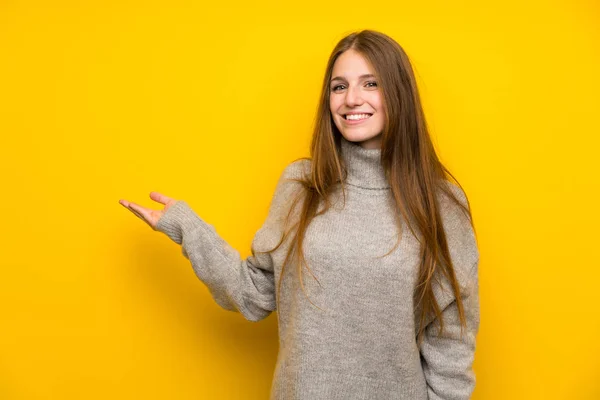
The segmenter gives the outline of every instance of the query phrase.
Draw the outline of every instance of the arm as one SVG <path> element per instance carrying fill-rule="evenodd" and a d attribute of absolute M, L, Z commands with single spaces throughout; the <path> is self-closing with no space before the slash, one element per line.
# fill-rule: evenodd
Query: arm
<path fill-rule="evenodd" d="M 429 400 L 458 400 L 469 399 L 475 387 L 475 374 L 472 368 L 474 358 L 476 339 L 480 324 L 479 305 L 479 282 L 478 278 L 479 252 L 475 235 L 469 219 L 461 210 L 446 197 L 441 197 L 440 202 L 442 219 L 451 258 L 459 284 L 466 322 L 466 327 L 461 334 L 461 327 L 456 300 L 449 281 L 444 278 L 440 279 L 440 285 L 434 284 L 433 290 L 441 310 L 444 323 L 444 334 L 438 337 L 439 329 L 439 321 L 434 319 L 427 324 L 420 349 L 423 369 L 427 383 Z M 452 191 L 463 205 L 467 205 L 466 196 L 457 186 L 450 186 Z"/>
<path fill-rule="evenodd" d="M 269 253 L 249 256 L 246 260 L 218 234 L 213 226 L 198 216 L 185 201 L 180 200 L 167 209 L 156 225 L 156 229 L 164 233 L 182 247 L 182 253 L 191 263 L 195 273 L 206 285 L 217 304 L 227 310 L 241 313 L 247 320 L 256 321 L 266 318 L 276 308 L 274 266 L 273 257 Z M 279 179 L 271 203 L 266 221 L 258 231 L 252 242 L 252 248 L 262 251 L 273 248 L 279 241 L 283 230 L 282 223 L 289 206 L 288 201 L 294 191 L 298 188 L 298 184 L 287 179 L 297 176 L 304 163 L 296 161 L 287 166 Z"/>
<path fill-rule="evenodd" d="M 455 298 L 443 309 L 442 314 L 444 321 L 444 336 L 438 337 L 438 326 L 436 319 L 426 327 L 425 334 L 421 346 L 422 364 L 428 388 L 428 400 L 469 399 L 474 389 L 475 383 L 475 376 L 472 366 L 475 351 L 476 337 L 479 327 L 479 296 L 478 281 L 475 266 L 475 271 L 471 281 L 461 294 L 467 325 L 461 338 L 461 327 Z"/>

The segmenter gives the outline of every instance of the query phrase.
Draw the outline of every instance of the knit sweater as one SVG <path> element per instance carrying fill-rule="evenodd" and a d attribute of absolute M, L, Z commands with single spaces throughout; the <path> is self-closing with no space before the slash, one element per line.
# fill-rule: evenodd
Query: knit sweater
<path fill-rule="evenodd" d="M 474 390 L 475 378 L 472 366 L 479 323 L 478 274 L 479 253 L 474 233 L 466 216 L 445 196 L 439 195 L 443 223 L 455 272 L 461 288 L 467 326 L 462 337 L 455 299 L 448 281 L 441 277 L 434 293 L 444 317 L 444 337 L 437 337 L 436 319 L 428 322 L 423 342 L 417 346 L 418 312 L 413 301 L 419 263 L 419 243 L 406 226 L 402 229 L 400 244 L 393 252 L 382 258 L 396 243 L 398 232 L 394 216 L 394 201 L 380 159 L 381 149 L 365 149 L 342 138 L 341 156 L 347 168 L 345 203 L 340 184 L 334 192 L 331 210 L 315 217 L 307 228 L 303 249 L 309 269 L 302 270 L 303 291 L 300 285 L 297 265 L 285 265 L 278 302 L 279 351 L 271 387 L 271 400 L 394 399 L 468 399 Z M 248 321 L 260 321 L 276 309 L 276 289 L 290 240 L 270 254 L 257 253 L 245 259 L 218 234 L 214 227 L 196 214 L 185 201 L 179 200 L 166 210 L 155 227 L 182 246 L 182 253 L 190 262 L 197 276 L 208 288 L 216 303 L 225 309 L 241 313 Z M 273 248 L 281 237 L 284 219 L 298 190 L 302 190 L 299 183 L 287 179 L 309 173 L 311 160 L 302 159 L 288 164 L 279 178 L 266 220 L 253 238 L 252 248 L 260 252 Z M 464 204 L 465 194 L 455 185 L 448 184 Z"/>

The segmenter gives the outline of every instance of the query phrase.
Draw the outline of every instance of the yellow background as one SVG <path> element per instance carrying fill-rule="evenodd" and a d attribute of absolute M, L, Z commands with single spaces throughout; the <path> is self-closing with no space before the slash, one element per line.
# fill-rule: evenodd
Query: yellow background
<path fill-rule="evenodd" d="M 341 2 L 305 1 L 298 4 L 227 2 L 53 2 L 5 0 L 0 3 L 0 150 L 2 218 L 0 300 L 0 399 L 167 399 L 266 399 L 277 354 L 276 315 L 254 324 L 219 308 L 176 246 L 163 233 L 155 232 L 118 203 L 121 198 L 159 209 L 147 195 L 154 190 L 186 201 L 245 257 L 252 237 L 263 221 L 279 174 L 290 161 L 307 153 L 325 63 L 336 42 L 351 31 L 367 28 L 383 31 L 396 39 L 412 57 L 435 144 L 443 161 L 464 186 L 472 203 L 480 247 L 481 322 L 475 365 L 477 384 L 473 399 L 600 399 L 600 301 L 598 247 L 600 40 L 600 7 L 594 1 L 421 1 Z"/>

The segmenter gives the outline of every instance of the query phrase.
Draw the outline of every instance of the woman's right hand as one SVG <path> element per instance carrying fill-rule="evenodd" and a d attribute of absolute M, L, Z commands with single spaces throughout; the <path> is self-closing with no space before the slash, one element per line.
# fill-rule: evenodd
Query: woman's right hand
<path fill-rule="evenodd" d="M 164 210 L 156 210 L 150 209 L 123 199 L 119 200 L 119 203 L 129 210 L 135 215 L 141 219 L 146 223 L 154 230 L 156 230 L 156 226 L 159 220 L 164 214 L 177 200 L 171 198 L 157 192 L 150 192 L 150 198 L 155 201 L 164 205 Z"/>

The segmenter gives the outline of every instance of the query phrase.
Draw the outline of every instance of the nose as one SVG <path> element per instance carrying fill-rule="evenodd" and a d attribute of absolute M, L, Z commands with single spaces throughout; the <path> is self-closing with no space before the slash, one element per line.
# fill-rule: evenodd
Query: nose
<path fill-rule="evenodd" d="M 352 107 L 361 105 L 363 102 L 362 97 L 360 92 L 360 88 L 354 87 L 349 87 L 347 91 L 346 90 L 346 95 L 345 100 L 348 107 Z"/>

